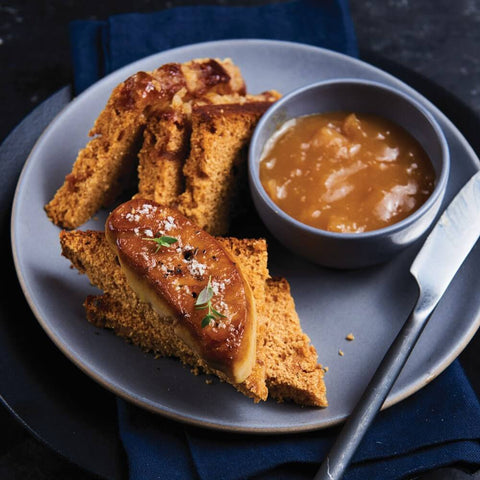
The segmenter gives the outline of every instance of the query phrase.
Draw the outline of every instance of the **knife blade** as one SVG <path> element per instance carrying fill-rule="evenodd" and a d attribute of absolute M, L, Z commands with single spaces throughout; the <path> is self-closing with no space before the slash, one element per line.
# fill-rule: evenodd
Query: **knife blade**
<path fill-rule="evenodd" d="M 465 185 L 443 213 L 411 265 L 410 271 L 423 291 L 424 296 L 428 294 L 432 302 L 438 302 L 443 295 L 454 276 L 480 235 L 480 172 L 477 172 Z"/>
<path fill-rule="evenodd" d="M 360 400 L 347 420 L 336 441 L 321 465 L 313 480 L 339 480 L 347 468 L 358 446 L 385 400 L 434 310 L 461 266 L 480 236 L 480 172 L 476 172 L 457 194 L 437 221 L 411 265 L 410 270 L 418 285 L 418 296 L 411 313 L 381 362 Z"/>

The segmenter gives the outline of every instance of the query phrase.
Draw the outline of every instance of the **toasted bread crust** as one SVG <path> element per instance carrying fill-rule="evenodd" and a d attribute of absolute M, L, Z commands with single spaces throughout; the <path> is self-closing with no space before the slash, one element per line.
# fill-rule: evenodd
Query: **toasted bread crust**
<path fill-rule="evenodd" d="M 317 353 L 309 338 L 302 330 L 288 282 L 285 278 L 267 278 L 266 287 L 267 291 L 265 306 L 270 315 L 264 317 L 266 321 L 263 351 L 265 355 L 267 385 L 270 395 L 280 401 L 290 400 L 302 405 L 326 407 L 328 403 L 326 396 L 326 388 L 323 380 L 324 370 L 317 360 Z"/>

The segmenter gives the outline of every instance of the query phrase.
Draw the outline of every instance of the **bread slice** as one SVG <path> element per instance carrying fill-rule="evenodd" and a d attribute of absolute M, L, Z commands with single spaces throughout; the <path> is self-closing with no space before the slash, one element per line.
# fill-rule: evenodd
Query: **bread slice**
<path fill-rule="evenodd" d="M 92 138 L 79 153 L 69 174 L 50 202 L 45 207 L 46 212 L 51 221 L 64 228 L 76 228 L 84 223 L 103 206 L 108 206 L 130 182 L 135 177 L 137 156 L 143 140 L 143 131 L 151 111 L 167 111 L 173 104 L 190 101 L 210 94 L 219 95 L 234 93 L 245 94 L 245 84 L 239 70 L 230 59 L 195 59 L 182 64 L 176 63 L 166 64 L 151 72 L 138 72 L 127 79 L 114 89 L 105 107 L 96 120 L 89 134 Z"/>
<path fill-rule="evenodd" d="M 193 107 L 192 116 L 192 131 L 190 141 L 190 152 L 183 169 L 185 180 L 185 190 L 178 198 L 177 205 L 179 210 L 203 229 L 214 235 L 224 235 L 228 233 L 231 222 L 241 203 L 240 198 L 248 198 L 248 192 L 241 188 L 247 185 L 246 169 L 247 151 L 252 134 L 261 116 L 280 96 L 273 91 L 249 98 L 246 102 L 214 105 L 198 105 Z"/>
<path fill-rule="evenodd" d="M 170 206 L 174 204 L 179 196 L 184 190 L 185 183 L 183 173 L 183 165 L 189 151 L 190 145 L 191 120 L 183 111 L 173 110 L 155 112 L 150 116 L 145 129 L 143 143 L 138 156 L 138 192 L 135 196 L 155 201 L 163 205 Z"/>
<path fill-rule="evenodd" d="M 267 267 L 267 248 L 265 240 L 218 238 L 236 259 L 252 290 L 257 308 L 258 317 L 256 362 L 250 376 L 242 383 L 232 385 L 240 392 L 258 402 L 270 396 L 280 401 L 291 400 L 300 404 L 322 407 L 327 405 L 322 367 L 317 363 L 317 354 L 308 337 L 302 331 L 287 282 L 283 279 L 270 279 Z M 102 231 L 61 231 L 60 238 L 62 253 L 78 271 L 87 275 L 91 283 L 103 291 L 102 295 L 88 297 L 85 302 L 87 319 L 95 325 L 112 329 L 118 335 L 132 342 L 136 345 L 159 356 L 175 356 L 196 372 L 213 373 L 224 381 L 229 381 L 222 373 L 211 369 L 183 342 L 174 334 L 172 325 L 160 317 L 147 303 L 141 302 L 129 286 L 112 250 L 107 243 Z"/>
<path fill-rule="evenodd" d="M 157 112 L 150 115 L 146 125 L 142 147 L 139 153 L 138 180 L 138 196 L 169 206 L 178 205 L 179 197 L 185 190 L 185 175 L 194 174 L 197 166 L 200 171 L 208 160 L 210 172 L 214 172 L 217 167 L 223 168 L 215 175 L 210 173 L 210 182 L 217 180 L 221 182 L 225 177 L 230 177 L 232 169 L 237 173 L 245 159 L 245 149 L 254 127 L 263 112 L 281 96 L 277 91 L 268 91 L 260 94 L 236 94 L 222 95 L 211 93 L 199 99 L 172 106 L 172 110 Z M 187 180 L 187 192 L 184 197 L 186 207 L 196 212 L 192 206 L 193 202 L 197 202 L 199 191 L 191 180 Z M 216 200 L 222 202 L 222 206 L 229 205 L 231 201 L 226 201 L 229 195 L 216 195 L 212 192 L 212 205 Z M 218 129 L 215 145 L 204 139 L 205 134 L 211 137 L 213 128 Z M 219 161 L 211 162 L 212 153 L 211 148 L 215 148 L 221 157 Z M 213 214 L 218 210 L 222 210 L 223 215 L 228 215 L 228 210 L 215 205 Z M 226 234 L 227 228 L 212 230 L 216 234 Z M 210 222 L 206 222 L 204 228 L 210 232 Z M 229 128 L 235 129 L 235 135 L 229 134 Z M 201 141 L 205 143 L 206 150 L 201 150 Z M 229 184 L 224 187 L 229 189 L 232 179 L 228 178 Z M 222 224 L 226 227 L 228 222 L 221 220 Z"/>
<path fill-rule="evenodd" d="M 74 230 L 60 232 L 60 239 L 63 255 L 68 258 L 78 271 L 87 275 L 91 283 L 103 291 L 105 295 L 87 298 L 85 305 L 88 320 L 93 324 L 113 329 L 115 333 L 131 341 L 145 350 L 153 351 L 156 355 L 177 357 L 192 368 L 216 375 L 224 381 L 228 381 L 227 377 L 221 372 L 210 369 L 206 363 L 194 353 L 192 349 L 175 334 L 171 321 L 167 321 L 157 314 L 150 305 L 140 300 L 130 287 L 112 249 L 108 244 L 103 232 Z M 241 268 L 247 278 L 257 306 L 261 311 L 264 300 L 265 279 L 268 275 L 267 262 L 266 243 L 261 240 L 249 241 L 220 240 L 237 258 L 242 251 Z M 266 400 L 268 393 L 265 381 L 265 364 L 261 353 L 257 358 L 251 374 L 243 383 L 233 385 L 241 392 L 257 401 Z M 262 328 L 257 326 L 257 350 L 263 339 Z"/>
<path fill-rule="evenodd" d="M 279 401 L 291 400 L 300 405 L 321 406 L 327 406 L 326 389 L 323 379 L 324 375 L 324 370 L 318 362 L 316 349 L 312 346 L 309 338 L 302 330 L 288 282 L 285 278 L 267 278 L 266 285 L 266 294 L 264 307 L 268 313 L 265 317 L 264 342 L 262 350 L 266 367 L 266 381 L 269 395 Z"/>

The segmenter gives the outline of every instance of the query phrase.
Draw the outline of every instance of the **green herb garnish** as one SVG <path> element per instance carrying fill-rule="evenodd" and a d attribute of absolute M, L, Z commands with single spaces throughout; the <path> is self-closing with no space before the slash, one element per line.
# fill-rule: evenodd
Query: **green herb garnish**
<path fill-rule="evenodd" d="M 201 327 L 204 328 L 210 324 L 211 320 L 215 320 L 218 318 L 226 318 L 226 316 L 214 309 L 211 304 L 211 301 L 214 295 L 214 293 L 211 284 L 211 277 L 210 275 L 207 286 L 199 293 L 195 305 L 196 310 L 208 309 L 208 313 L 204 316 L 201 323 Z"/>
<path fill-rule="evenodd" d="M 146 237 L 142 239 L 144 240 L 153 241 L 157 243 L 157 248 L 154 253 L 157 253 L 161 247 L 167 247 L 174 243 L 178 241 L 176 238 L 167 236 L 159 236 L 161 237 L 154 238 Z"/>

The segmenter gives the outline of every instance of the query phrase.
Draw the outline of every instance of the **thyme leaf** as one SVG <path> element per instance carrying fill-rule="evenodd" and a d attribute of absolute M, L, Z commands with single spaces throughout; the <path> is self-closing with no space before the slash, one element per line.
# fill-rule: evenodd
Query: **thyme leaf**
<path fill-rule="evenodd" d="M 167 247 L 174 243 L 178 241 L 176 238 L 167 236 L 159 236 L 161 237 L 152 238 L 148 237 L 142 238 L 143 240 L 152 241 L 157 243 L 157 249 L 156 247 L 155 253 L 157 253 L 161 247 Z"/>
<path fill-rule="evenodd" d="M 195 303 L 195 309 L 199 310 L 208 309 L 208 313 L 204 316 L 201 323 L 201 327 L 204 328 L 210 324 L 211 320 L 215 320 L 218 318 L 226 318 L 226 316 L 214 309 L 211 303 L 214 293 L 211 284 L 211 277 L 210 275 L 207 285 L 199 294 Z"/>

